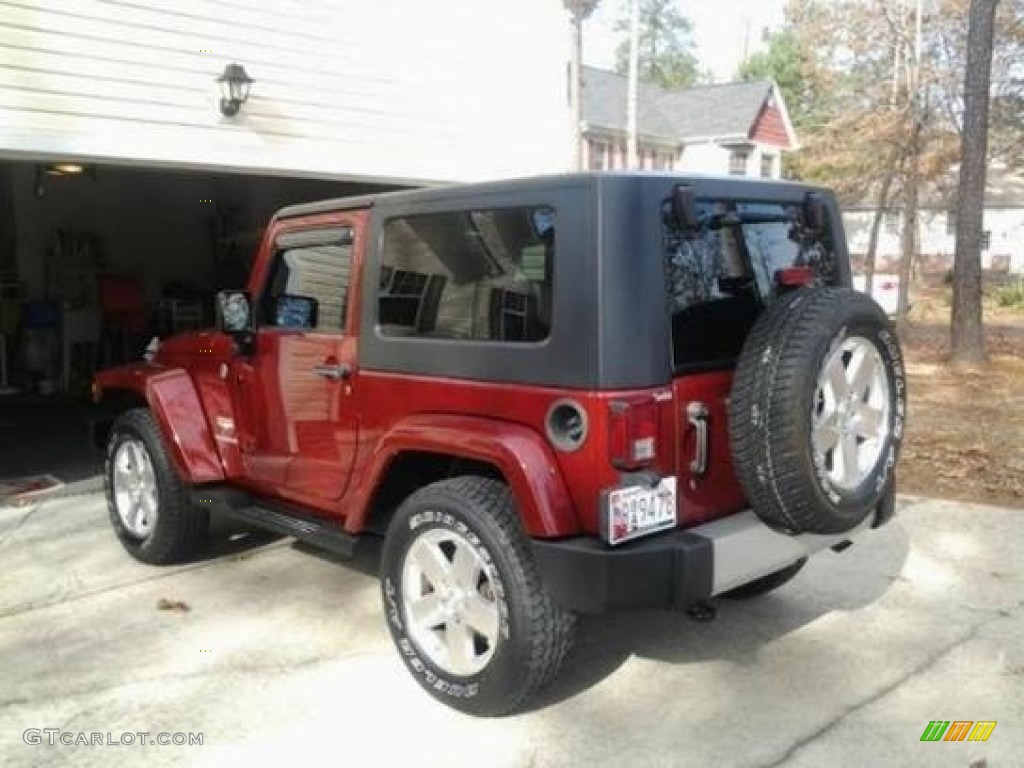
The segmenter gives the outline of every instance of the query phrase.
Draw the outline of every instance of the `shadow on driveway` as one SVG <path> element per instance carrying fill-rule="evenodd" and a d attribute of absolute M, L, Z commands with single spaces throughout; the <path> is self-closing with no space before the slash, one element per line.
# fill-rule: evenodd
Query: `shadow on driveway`
<path fill-rule="evenodd" d="M 875 602 L 889 589 L 908 556 L 910 544 L 906 529 L 892 524 L 859 546 L 884 549 L 871 572 L 858 571 L 840 554 L 824 553 L 813 558 L 793 581 L 770 594 L 748 600 L 717 598 L 710 603 L 718 612 L 713 621 L 697 622 L 683 613 L 667 611 L 643 611 L 581 617 L 576 642 L 565 667 L 549 687 L 537 698 L 533 709 L 541 709 L 573 697 L 605 680 L 632 656 L 680 665 L 719 661 L 742 667 L 755 665 L 760 649 L 834 611 L 854 612 Z M 822 574 L 834 579 L 835 571 L 851 570 L 842 590 L 817 586 Z"/>

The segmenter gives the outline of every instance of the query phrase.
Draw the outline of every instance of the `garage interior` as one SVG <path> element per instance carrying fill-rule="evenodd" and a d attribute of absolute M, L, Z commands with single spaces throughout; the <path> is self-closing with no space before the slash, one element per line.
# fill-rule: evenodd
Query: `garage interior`
<path fill-rule="evenodd" d="M 52 473 L 62 481 L 77 480 L 96 472 L 98 459 L 87 444 L 88 390 L 94 370 L 138 359 L 151 338 L 211 326 L 215 292 L 243 286 L 265 225 L 275 210 L 287 204 L 383 191 L 394 187 L 348 181 L 51 161 L 0 160 L 0 479 L 30 473 Z"/>

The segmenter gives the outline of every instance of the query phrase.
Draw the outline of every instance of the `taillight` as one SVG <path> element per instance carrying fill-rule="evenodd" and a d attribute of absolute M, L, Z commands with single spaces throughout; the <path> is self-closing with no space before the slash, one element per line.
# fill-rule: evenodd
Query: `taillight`
<path fill-rule="evenodd" d="M 658 409 L 656 402 L 633 403 L 618 400 L 610 402 L 610 430 L 609 443 L 611 464 L 618 469 L 631 470 L 649 466 L 656 458 L 658 435 Z"/>
<path fill-rule="evenodd" d="M 780 286 L 787 288 L 794 288 L 812 284 L 816 275 L 811 267 L 790 267 L 776 270 L 775 275 L 777 281 Z"/>

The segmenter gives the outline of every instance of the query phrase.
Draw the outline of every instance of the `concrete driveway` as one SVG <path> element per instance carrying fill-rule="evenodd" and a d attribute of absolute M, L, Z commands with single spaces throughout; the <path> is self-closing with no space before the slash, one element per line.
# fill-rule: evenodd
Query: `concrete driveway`
<path fill-rule="evenodd" d="M 130 560 L 109 532 L 102 499 L 94 495 L 48 501 L 31 508 L 0 510 L 0 762 L 9 765 L 172 765 L 284 764 L 497 766 L 594 765 L 797 766 L 891 765 L 908 766 L 1024 766 L 1024 512 L 904 498 L 897 521 L 841 555 L 818 556 L 794 582 L 768 597 L 745 603 L 721 601 L 717 620 L 701 624 L 675 614 L 641 613 L 586 620 L 567 669 L 531 712 L 499 720 L 473 720 L 434 703 L 406 673 L 386 634 L 372 561 L 346 567 L 296 549 L 288 540 L 220 541 L 209 560 L 181 568 L 147 568 Z M 106 734 L 202 732 L 204 745 L 26 746 L 21 735 L 30 728 Z M 987 743 L 920 743 L 929 720 L 996 720 L 998 724 Z M 191 610 L 157 610 L 160 600 L 183 601 Z"/>

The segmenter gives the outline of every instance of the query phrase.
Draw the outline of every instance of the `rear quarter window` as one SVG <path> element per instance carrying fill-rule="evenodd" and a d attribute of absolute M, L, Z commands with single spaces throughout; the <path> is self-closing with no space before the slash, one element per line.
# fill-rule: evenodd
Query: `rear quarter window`
<path fill-rule="evenodd" d="M 551 207 L 517 208 L 458 211 L 391 218 L 384 225 L 377 303 L 377 324 L 381 335 L 501 342 L 534 343 L 543 341 L 550 336 L 556 230 L 556 215 Z"/>

